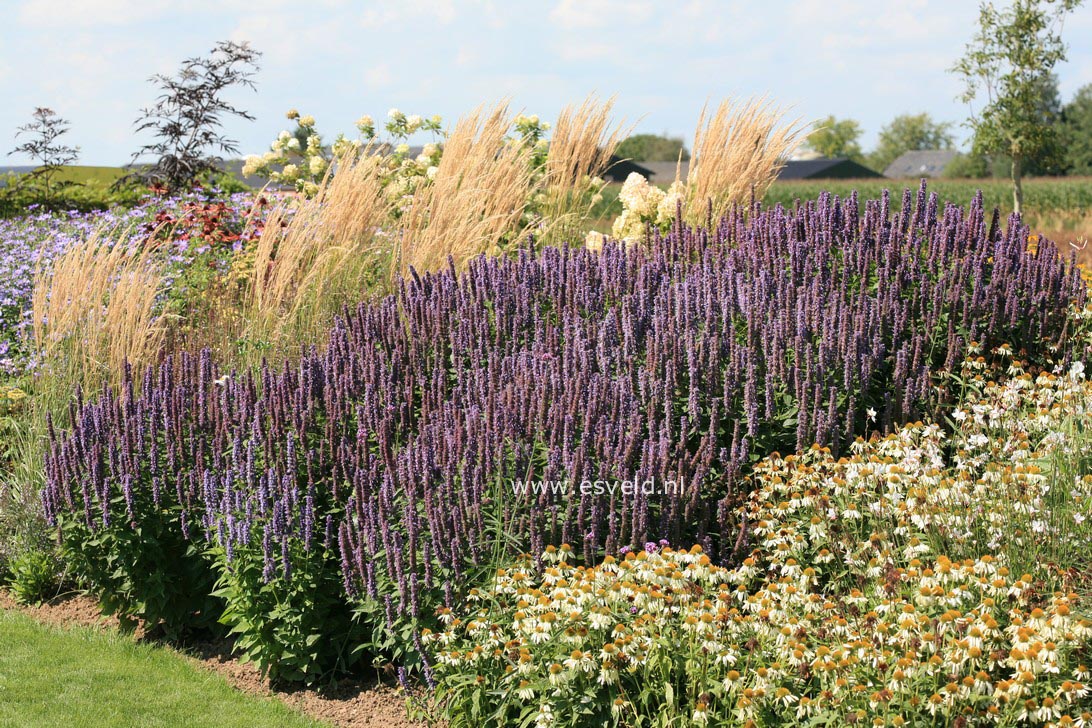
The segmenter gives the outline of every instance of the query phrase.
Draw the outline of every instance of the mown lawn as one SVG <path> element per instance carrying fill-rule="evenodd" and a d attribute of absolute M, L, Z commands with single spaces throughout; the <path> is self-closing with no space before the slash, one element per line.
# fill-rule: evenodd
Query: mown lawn
<path fill-rule="evenodd" d="M 302 717 L 272 698 L 264 699 L 239 693 L 217 675 L 203 671 L 183 657 L 160 648 L 135 643 L 121 635 L 85 628 L 62 629 L 44 626 L 23 615 L 0 611 L 0 726 L 39 727 L 179 727 L 282 726 L 286 728 L 323 725 Z"/>

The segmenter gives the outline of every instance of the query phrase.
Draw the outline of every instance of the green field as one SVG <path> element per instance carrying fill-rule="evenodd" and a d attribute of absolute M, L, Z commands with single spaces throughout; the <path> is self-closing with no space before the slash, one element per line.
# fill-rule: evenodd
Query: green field
<path fill-rule="evenodd" d="M 112 184 L 126 173 L 125 169 L 117 167 L 93 166 L 72 166 L 63 168 L 58 175 L 58 179 L 74 182 L 80 184 L 99 186 L 106 186 Z"/>
<path fill-rule="evenodd" d="M 766 203 L 791 205 L 795 199 L 814 199 L 824 191 L 844 197 L 856 189 L 861 199 L 877 199 L 885 188 L 892 191 L 896 208 L 900 206 L 902 189 L 909 188 L 916 191 L 921 180 L 860 179 L 856 180 L 812 180 L 777 182 L 772 186 L 765 199 Z M 1084 177 L 1057 178 L 1032 178 L 1024 181 L 1024 205 L 1028 211 L 1036 214 L 1057 211 L 1092 212 L 1092 178 Z M 1006 213 L 1012 208 L 1012 186 L 1010 181 L 999 179 L 938 179 L 928 181 L 929 190 L 938 194 L 941 199 L 964 205 L 970 202 L 976 192 L 981 189 L 987 208 L 999 207 Z"/>
<path fill-rule="evenodd" d="M 166 649 L 137 643 L 116 633 L 84 628 L 61 629 L 44 626 L 23 615 L 0 610 L 0 725 L 24 728 L 51 728 L 55 726 L 107 728 L 128 728 L 134 726 L 192 727 L 271 726 L 298 728 L 323 725 L 302 717 L 273 698 L 259 698 L 238 692 L 219 676 L 205 671 L 183 657 Z"/>
<path fill-rule="evenodd" d="M 1070 242 L 1092 238 L 1092 177 L 1062 177 L 1058 178 L 1031 178 L 1024 181 L 1024 219 L 1035 231 L 1059 242 Z M 885 189 L 891 191 L 893 210 L 901 207 L 902 191 L 908 187 L 915 193 L 921 180 L 859 179 L 826 179 L 775 182 L 763 200 L 767 206 L 781 204 L 790 207 L 798 200 L 816 199 L 823 191 L 844 198 L 857 191 L 860 200 L 878 199 Z M 1012 210 L 1012 189 L 1010 181 L 1002 179 L 938 179 L 928 181 L 929 190 L 938 194 L 941 200 L 964 206 L 970 202 L 978 190 L 982 190 L 987 209 L 998 207 L 1006 217 Z M 594 210 L 598 221 L 595 228 L 603 232 L 609 231 L 611 222 L 622 210 L 617 197 L 622 185 L 612 184 L 603 189 L 603 202 Z"/>

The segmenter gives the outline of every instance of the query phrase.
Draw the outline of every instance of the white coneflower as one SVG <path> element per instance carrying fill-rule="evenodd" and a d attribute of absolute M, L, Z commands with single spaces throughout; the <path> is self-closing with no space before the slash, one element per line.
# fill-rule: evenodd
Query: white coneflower
<path fill-rule="evenodd" d="M 535 717 L 535 724 L 536 728 L 547 728 L 555 723 L 552 709 L 550 705 L 543 703 L 540 707 L 538 712 Z"/>

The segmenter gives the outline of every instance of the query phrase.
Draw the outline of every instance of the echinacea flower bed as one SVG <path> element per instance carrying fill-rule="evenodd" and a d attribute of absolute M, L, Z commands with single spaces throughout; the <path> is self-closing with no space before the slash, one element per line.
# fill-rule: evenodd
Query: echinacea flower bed
<path fill-rule="evenodd" d="M 1092 389 L 1079 365 L 1066 374 L 1032 377 L 1017 370 L 1006 384 L 988 384 L 983 396 L 954 411 L 961 428 L 947 435 L 935 424 L 912 423 L 885 437 L 859 441 L 840 459 L 818 446 L 799 455 L 769 457 L 754 468 L 755 490 L 738 515 L 749 524 L 746 557 L 737 567 L 718 566 L 697 546 L 676 551 L 662 542 L 584 567 L 568 545 L 547 548 L 540 567 L 530 557 L 501 569 L 486 588 L 472 590 L 465 606 L 443 612 L 443 629 L 425 634 L 441 704 L 452 725 L 887 725 L 1086 725 L 1092 710 L 1092 615 L 1085 600 L 1092 547 L 1092 477 L 1084 463 L 1092 451 L 1092 438 L 1074 427 L 1092 407 Z M 972 360 L 964 373 L 977 377 Z"/>
<path fill-rule="evenodd" d="M 973 340 L 988 348 L 1007 342 L 1035 363 L 1072 358 L 1067 312 L 1086 297 L 1078 272 L 1045 243 L 1031 253 L 1017 219 L 1005 230 L 976 201 L 968 210 L 941 206 L 923 190 L 892 216 L 887 198 L 867 203 L 825 197 L 797 208 L 739 211 L 707 231 L 678 225 L 645 248 L 608 243 L 601 253 L 552 247 L 404 280 L 397 294 L 348 312 L 332 329 L 325 348 L 284 369 L 268 364 L 257 373 L 220 371 L 209 354 L 184 355 L 94 401 L 73 405 L 68 431 L 53 432 L 44 503 L 72 560 L 115 610 L 178 630 L 220 619 L 236 630 L 248 654 L 277 676 L 310 680 L 370 653 L 420 660 L 419 628 L 433 622 L 436 606 L 451 608 L 502 559 L 567 542 L 585 563 L 647 541 L 698 543 L 715 563 L 729 563 L 748 534 L 735 508 L 746 494 L 745 474 L 763 455 L 822 443 L 840 452 L 860 434 L 938 412 L 952 394 L 937 378 L 963 361 Z M 653 484 L 652 489 L 606 487 L 624 482 Z"/>

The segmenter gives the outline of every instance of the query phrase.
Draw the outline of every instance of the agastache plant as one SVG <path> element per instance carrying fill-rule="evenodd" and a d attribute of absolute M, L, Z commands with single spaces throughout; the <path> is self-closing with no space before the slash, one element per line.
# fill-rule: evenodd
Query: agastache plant
<path fill-rule="evenodd" d="M 116 497 L 125 487 L 177 505 L 188 538 L 216 545 L 230 562 L 243 549 L 259 553 L 263 578 L 292 580 L 295 561 L 318 549 L 339 574 L 340 599 L 375 606 L 383 621 L 426 618 L 440 601 L 449 606 L 506 551 L 538 552 L 566 542 L 586 561 L 660 539 L 699 544 L 716 561 L 724 563 L 747 537 L 732 515 L 749 464 L 763 454 L 825 444 L 836 452 L 857 437 L 935 412 L 945 404 L 937 375 L 957 367 L 974 341 L 986 350 L 1005 342 L 1034 361 L 1067 360 L 1066 310 L 1086 296 L 1078 271 L 1044 241 L 1029 253 L 1026 229 L 1015 216 L 1003 231 L 997 212 L 988 218 L 979 195 L 968 209 L 941 205 L 924 187 L 893 216 L 888 198 L 864 203 L 824 196 L 793 208 L 738 210 L 709 230 L 676 225 L 644 248 L 607 243 L 601 252 L 550 247 L 509 258 L 478 258 L 461 274 L 452 269 L 402 280 L 397 293 L 340 317 L 323 348 L 282 369 L 268 364 L 255 373 L 222 373 L 207 352 L 168 360 L 137 387 L 73 408 L 70 431 L 54 435 L 43 500 L 50 521 L 91 531 L 143 516 L 122 511 L 131 499 Z M 611 489 L 621 481 L 656 484 L 653 488 Z"/>

